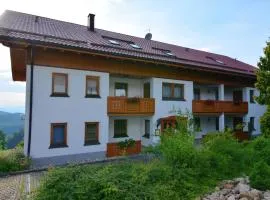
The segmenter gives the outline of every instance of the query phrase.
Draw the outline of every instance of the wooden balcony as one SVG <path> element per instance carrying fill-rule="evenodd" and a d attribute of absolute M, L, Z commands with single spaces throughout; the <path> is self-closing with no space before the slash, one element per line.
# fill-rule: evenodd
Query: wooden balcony
<path fill-rule="evenodd" d="M 224 112 L 226 114 L 243 114 L 248 113 L 248 103 L 246 102 L 239 102 L 227 101 L 207 100 L 193 100 L 192 107 L 192 109 L 193 113 L 200 114 L 219 114 Z"/>
<path fill-rule="evenodd" d="M 135 141 L 135 145 L 131 147 L 129 147 L 125 150 L 119 148 L 118 143 L 108 143 L 107 146 L 107 157 L 111 157 L 118 156 L 128 155 L 139 154 L 141 152 L 142 144 L 141 146 L 141 141 L 139 140 L 137 141 Z"/>
<path fill-rule="evenodd" d="M 135 98 L 119 97 L 108 97 L 107 104 L 108 115 L 113 116 L 140 116 L 145 115 L 143 116 L 152 115 L 155 113 L 155 100 L 152 98 L 141 98 L 133 97 Z"/>

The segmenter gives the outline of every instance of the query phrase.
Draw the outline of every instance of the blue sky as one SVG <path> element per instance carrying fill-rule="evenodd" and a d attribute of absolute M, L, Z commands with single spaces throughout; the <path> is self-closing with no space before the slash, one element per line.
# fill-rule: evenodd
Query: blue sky
<path fill-rule="evenodd" d="M 11 0 L 2 2 L 1 1 L 0 14 L 6 9 L 19 11 L 71 22 L 86 25 L 87 16 L 89 12 L 96 14 L 96 27 L 104 29 L 142 37 L 146 34 L 149 28 L 153 36 L 153 40 L 176 44 L 192 48 L 223 54 L 246 62 L 255 66 L 259 58 L 262 54 L 262 50 L 265 45 L 265 41 L 270 37 L 270 14 L 269 10 L 270 6 L 270 1 L 266 0 L 255 1 L 253 0 L 228 0 L 224 1 L 204 0 L 188 0 L 184 1 L 176 0 L 87 0 L 65 1 L 65 5 L 62 1 L 48 0 L 41 5 L 40 1 L 30 0 Z M 11 78 L 10 64 L 10 60 L 8 48 L 0 45 L 0 110 L 12 112 L 24 112 L 25 83 L 17 82 L 13 82 Z"/>

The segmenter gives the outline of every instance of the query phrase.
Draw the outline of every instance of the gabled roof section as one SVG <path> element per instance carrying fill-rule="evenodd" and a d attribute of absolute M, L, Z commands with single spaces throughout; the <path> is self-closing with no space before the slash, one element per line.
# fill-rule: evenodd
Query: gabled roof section
<path fill-rule="evenodd" d="M 120 56 L 160 62 L 165 63 L 169 63 L 185 65 L 191 65 L 200 68 L 204 68 L 222 71 L 251 75 L 255 75 L 256 68 L 248 64 L 226 56 L 221 55 L 197 50 L 170 44 L 127 35 L 95 28 L 95 31 L 89 31 L 86 26 L 71 23 L 47 18 L 23 13 L 7 10 L 0 16 L 0 42 L 4 40 L 15 40 L 31 42 L 77 49 L 82 49 L 88 51 L 101 53 L 106 55 L 110 54 Z M 110 40 L 116 41 L 120 45 L 116 45 L 109 41 Z M 141 48 L 134 48 L 134 45 L 136 45 Z"/>

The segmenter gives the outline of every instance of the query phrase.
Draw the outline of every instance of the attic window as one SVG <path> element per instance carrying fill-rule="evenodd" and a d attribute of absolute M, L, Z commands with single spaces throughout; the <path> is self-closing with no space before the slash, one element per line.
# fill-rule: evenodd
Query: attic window
<path fill-rule="evenodd" d="M 224 64 L 224 62 L 222 61 L 209 56 L 206 56 L 207 59 L 210 59 L 220 64 Z"/>
<path fill-rule="evenodd" d="M 214 60 L 217 62 L 221 64 L 223 64 L 225 63 L 219 60 Z"/>
<path fill-rule="evenodd" d="M 112 44 L 116 45 L 120 45 L 120 43 L 118 41 L 109 39 L 108 41 Z"/>
<path fill-rule="evenodd" d="M 169 51 L 163 53 L 165 53 L 165 54 L 170 56 L 174 56 L 174 54 Z"/>
<path fill-rule="evenodd" d="M 173 54 L 170 50 L 162 49 L 154 47 L 152 47 L 152 49 L 160 51 L 165 54 L 169 56 L 175 56 L 175 54 Z"/>
<path fill-rule="evenodd" d="M 136 49 L 141 49 L 141 47 L 133 43 L 130 43 L 130 47 L 131 46 Z"/>

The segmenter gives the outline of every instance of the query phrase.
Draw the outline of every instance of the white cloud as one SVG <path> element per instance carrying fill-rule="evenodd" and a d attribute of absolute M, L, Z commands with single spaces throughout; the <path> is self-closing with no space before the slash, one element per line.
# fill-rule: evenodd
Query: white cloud
<path fill-rule="evenodd" d="M 25 95 L 24 93 L 8 92 L 0 92 L 0 107 L 11 106 L 24 106 L 25 104 Z"/>

